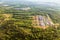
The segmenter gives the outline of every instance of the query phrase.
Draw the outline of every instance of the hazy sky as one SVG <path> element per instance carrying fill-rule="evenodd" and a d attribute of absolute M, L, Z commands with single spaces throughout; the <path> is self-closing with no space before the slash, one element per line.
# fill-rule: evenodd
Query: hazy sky
<path fill-rule="evenodd" d="M 41 2 L 51 2 L 60 3 L 60 0 L 28 0 L 26 1 L 31 1 L 36 2 L 34 1 Z"/>
<path fill-rule="evenodd" d="M 59 3 L 60 4 L 60 0 L 22 0 L 22 1 L 32 1 L 32 2 L 55 2 L 55 3 Z M 21 1 L 21 0 L 14 0 L 14 1 Z M 3 0 L 3 1 L 6 1 L 6 0 Z M 7 0 L 8 2 L 9 0 Z M 12 0 L 13 1 L 13 0 Z"/>

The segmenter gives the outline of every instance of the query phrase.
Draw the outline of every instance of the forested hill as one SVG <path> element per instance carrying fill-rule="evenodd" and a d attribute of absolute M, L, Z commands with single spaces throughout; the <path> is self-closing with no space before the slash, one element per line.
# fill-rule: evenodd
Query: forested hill
<path fill-rule="evenodd" d="M 15 0 L 17 1 L 13 0 L 0 0 L 1 1 L 0 4 L 0 40 L 60 40 L 60 7 L 55 5 L 58 5 L 54 3 L 48 3 L 50 2 L 46 3 L 41 3 L 31 2 L 23 1 L 17 0 L 19 1 Z M 39 19 L 38 18 L 39 22 L 38 21 L 39 25 L 44 23 L 44 25 L 47 25 L 48 23 L 51 24 L 50 22 L 51 22 L 52 19 L 53 24 L 57 24 L 55 25 L 51 25 L 53 26 L 49 25 L 50 26 L 45 29 L 41 28 L 37 28 L 37 25 L 36 27 L 33 25 L 32 24 L 33 22 L 36 23 L 33 17 L 37 18 L 35 17 L 36 15 Z M 44 26 L 40 26 L 38 27 L 42 27 Z M 49 20 L 50 18 L 51 20 Z M 40 16 L 37 16 L 38 15 Z"/>

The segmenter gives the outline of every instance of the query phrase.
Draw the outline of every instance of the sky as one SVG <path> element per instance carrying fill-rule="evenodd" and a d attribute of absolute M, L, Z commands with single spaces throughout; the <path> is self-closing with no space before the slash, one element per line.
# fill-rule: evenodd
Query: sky
<path fill-rule="evenodd" d="M 31 1 L 31 2 L 54 2 L 54 3 L 57 3 L 60 4 L 60 0 L 22 0 L 22 1 Z M 21 0 L 14 0 L 14 1 L 21 1 Z M 6 1 L 6 0 L 3 0 L 3 1 Z M 8 2 L 9 0 L 7 0 Z M 13 0 L 12 0 L 13 1 Z"/>
<path fill-rule="evenodd" d="M 26 0 L 28 1 L 39 2 L 50 2 L 59 3 L 60 5 L 60 0 Z"/>

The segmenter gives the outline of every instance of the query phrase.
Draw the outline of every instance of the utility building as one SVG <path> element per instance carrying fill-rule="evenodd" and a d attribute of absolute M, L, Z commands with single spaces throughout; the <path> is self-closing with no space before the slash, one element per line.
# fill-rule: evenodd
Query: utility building
<path fill-rule="evenodd" d="M 49 15 L 44 16 L 38 15 L 34 16 L 33 17 L 33 23 L 32 21 L 33 25 L 33 26 L 38 27 L 45 27 L 54 25 L 54 24 L 49 16 Z"/>

